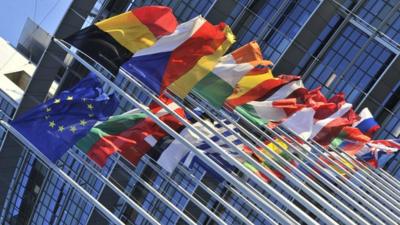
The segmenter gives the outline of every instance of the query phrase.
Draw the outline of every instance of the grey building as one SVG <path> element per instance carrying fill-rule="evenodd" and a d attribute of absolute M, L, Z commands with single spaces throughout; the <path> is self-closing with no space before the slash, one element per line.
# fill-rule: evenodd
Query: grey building
<path fill-rule="evenodd" d="M 303 76 L 303 80 L 308 89 L 322 86 L 322 90 L 328 97 L 342 91 L 359 112 L 364 106 L 369 108 L 382 127 L 376 138 L 398 138 L 400 131 L 400 81 L 398 77 L 400 41 L 400 5 L 399 1 L 381 0 L 376 1 L 326 0 L 267 0 L 263 1 L 243 0 L 139 0 L 132 1 L 102 0 L 78 1 L 74 0 L 54 36 L 62 38 L 94 22 L 138 6 L 157 4 L 170 6 L 181 23 L 201 13 L 212 23 L 225 22 L 231 26 L 237 38 L 234 48 L 256 39 L 262 48 L 264 57 L 274 61 L 274 74 L 297 74 Z M 94 175 L 89 167 L 95 168 L 120 188 L 132 199 L 162 224 L 186 224 L 184 220 L 153 193 L 143 181 L 157 190 L 183 212 L 199 224 L 216 224 L 215 220 L 200 208 L 192 197 L 201 202 L 228 224 L 244 224 L 237 216 L 208 190 L 221 197 L 254 224 L 270 224 L 268 220 L 264 217 L 228 182 L 221 182 L 211 176 L 199 165 L 189 172 L 183 167 L 168 176 L 151 160 L 146 157 L 135 167 L 114 156 L 103 169 L 98 168 L 82 154 L 84 164 L 73 156 L 81 153 L 74 148 L 57 164 L 62 169 L 126 224 L 148 224 L 149 222 L 129 204 Z M 107 224 L 111 223 L 103 214 L 73 188 L 22 146 L 12 135 L 8 135 L 0 153 L 0 203 L 1 209 L 0 224 Z M 60 81 L 59 91 L 74 85 L 88 70 L 52 42 L 48 43 L 47 37 L 37 36 L 31 39 L 28 30 L 21 37 L 20 50 L 37 64 L 37 68 L 21 102 L 14 115 L 18 115 L 47 97 L 52 81 Z M 118 75 L 112 81 L 144 103 L 148 103 L 148 99 L 137 87 Z M 389 172 L 400 179 L 400 155 L 386 167 Z M 272 195 L 264 194 L 269 200 L 293 218 L 300 220 Z M 123 98 L 117 113 L 123 112 L 134 107 Z M 287 197 L 291 202 L 296 202 L 288 193 L 272 183 L 272 187 Z M 38 55 L 30 52 L 37 47 L 47 46 L 43 54 Z M 313 214 L 306 208 L 302 208 L 306 213 Z M 331 217 L 331 212 L 324 210 Z"/>

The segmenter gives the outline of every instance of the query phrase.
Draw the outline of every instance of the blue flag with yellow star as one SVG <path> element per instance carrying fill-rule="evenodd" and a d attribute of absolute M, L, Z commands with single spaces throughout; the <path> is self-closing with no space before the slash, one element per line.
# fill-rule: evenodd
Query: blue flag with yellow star
<path fill-rule="evenodd" d="M 94 74 L 90 73 L 77 84 L 72 89 L 63 91 L 57 96 L 39 105 L 12 121 L 11 125 L 23 135 L 48 158 L 55 163 L 62 155 L 80 139 L 85 136 L 96 122 L 105 120 L 114 113 L 118 105 L 118 101 L 114 94 L 108 95 L 103 91 L 101 83 Z"/>

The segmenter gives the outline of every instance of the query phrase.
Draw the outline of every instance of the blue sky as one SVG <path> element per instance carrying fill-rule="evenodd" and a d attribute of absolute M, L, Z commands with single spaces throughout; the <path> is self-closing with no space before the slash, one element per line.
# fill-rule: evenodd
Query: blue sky
<path fill-rule="evenodd" d="M 21 32 L 25 22 L 28 17 L 32 18 L 36 23 L 41 23 L 40 26 L 45 30 L 51 34 L 53 34 L 57 27 L 65 12 L 72 0 L 2 0 L 0 8 L 0 36 L 15 46 L 18 41 L 19 36 Z"/>

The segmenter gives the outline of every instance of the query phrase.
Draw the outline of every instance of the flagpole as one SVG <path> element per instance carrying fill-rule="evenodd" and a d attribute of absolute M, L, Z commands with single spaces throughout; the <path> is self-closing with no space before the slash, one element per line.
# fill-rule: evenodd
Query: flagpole
<path fill-rule="evenodd" d="M 353 172 L 353 173 L 351 173 L 345 170 L 341 164 L 337 163 L 329 158 L 330 157 L 326 157 L 327 160 L 334 164 L 341 169 L 348 175 L 352 178 L 359 182 L 362 187 L 367 189 L 367 191 L 372 194 L 371 195 L 375 196 L 375 199 L 380 200 L 387 203 L 389 207 L 398 212 L 399 216 L 400 214 L 399 203 L 395 200 L 389 195 L 381 190 L 380 190 L 368 180 L 364 179 L 362 181 L 357 177 L 353 174 L 355 171 L 351 168 L 346 166 L 347 168 Z M 312 148 L 320 153 L 325 152 L 330 155 L 332 155 L 332 153 L 323 148 L 323 147 L 314 141 L 310 141 L 316 145 L 316 147 L 302 138 L 303 137 L 298 137 L 300 138 Z M 340 157 L 341 153 L 334 150 L 339 156 Z M 295 133 L 294 132 L 288 129 L 293 135 Z M 281 129 L 278 129 L 282 132 L 285 132 Z M 383 198 L 381 195 L 385 196 L 387 198 Z M 355 186 L 353 183 L 350 184 Z M 346 159 L 342 157 L 341 157 L 341 158 Z M 286 132 L 285 135 L 287 135 Z M 315 153 L 310 153 L 313 154 Z M 362 178 L 364 177 L 359 177 Z"/>
<path fill-rule="evenodd" d="M 378 189 L 378 191 L 384 191 L 392 193 L 392 196 L 397 199 L 396 203 L 400 202 L 400 190 L 392 186 L 388 181 L 380 179 L 372 175 L 376 175 L 376 173 L 366 166 L 361 168 L 362 167 L 358 166 L 356 167 L 360 170 L 354 171 L 362 174 L 360 174 L 371 186 L 375 187 L 377 187 L 373 189 Z M 357 165 L 361 164 L 358 160 L 353 158 L 346 153 L 343 149 L 330 146 L 330 149 L 332 149 L 332 151 L 337 152 L 343 153 L 346 157 L 341 157 L 345 160 L 350 163 L 356 163 Z M 364 170 L 368 170 L 369 173 L 368 173 Z M 319 143 L 314 143 L 317 144 Z"/>
<path fill-rule="evenodd" d="M 386 219 L 387 221 L 387 216 L 383 215 L 381 211 L 377 210 L 373 205 L 368 202 L 365 201 L 362 197 L 355 193 L 359 200 L 365 203 L 363 204 L 369 206 L 370 209 L 375 209 L 376 212 L 381 215 L 381 219 Z M 262 131 L 251 123 L 246 120 L 247 123 L 254 129 L 258 130 L 258 132 L 268 139 L 274 143 L 275 143 L 275 141 L 269 137 L 265 135 L 263 131 Z M 222 112 L 222 115 L 227 118 L 230 122 L 234 124 L 238 127 L 241 127 L 236 121 L 232 120 L 229 115 L 228 115 L 224 112 Z M 339 184 L 349 192 L 352 193 L 352 189 L 347 187 L 344 182 L 339 182 Z M 258 138 L 254 137 L 254 135 L 250 134 L 254 141 L 259 141 Z M 277 145 L 281 150 L 285 151 L 290 154 L 290 152 L 285 150 L 278 144 Z M 390 214 L 394 216 L 392 213 L 385 208 L 383 208 L 383 211 L 385 211 Z M 206 112 L 208 112 L 210 116 L 213 116 L 213 114 L 203 107 L 203 110 L 204 108 Z M 242 128 L 241 132 L 246 132 L 247 130 L 243 128 Z M 282 140 L 290 146 L 293 147 L 290 143 L 288 143 L 284 140 Z M 337 182 L 338 180 L 333 175 L 333 179 Z M 309 159 L 310 160 L 307 156 L 303 154 L 303 156 Z M 237 115 L 239 116 L 243 119 L 244 118 L 240 116 L 242 115 Z M 315 165 L 321 168 L 318 164 Z M 200 107 L 202 107 L 200 103 Z M 188 96 L 187 99 L 189 99 Z M 313 161 L 312 158 L 311 161 Z M 330 175 L 332 174 L 327 174 Z"/>
<path fill-rule="evenodd" d="M 343 158 L 347 159 L 348 163 L 351 159 L 352 162 L 356 163 L 356 167 L 372 182 L 379 185 L 380 187 L 385 189 L 387 188 L 391 190 L 392 192 L 396 192 L 397 196 L 400 202 L 400 185 L 393 184 L 391 181 L 393 180 L 398 181 L 393 176 L 383 178 L 381 173 L 380 176 L 378 174 L 381 169 L 382 168 L 374 169 L 373 169 L 350 156 L 347 152 L 340 148 L 336 148 L 336 150 L 342 153 L 347 157 L 343 157 Z M 335 151 L 335 149 L 331 145 L 331 149 Z"/>
<path fill-rule="evenodd" d="M 247 186 L 238 181 L 230 174 L 199 150 L 188 141 L 182 137 L 162 121 L 155 115 L 144 107 L 136 100 L 130 96 L 107 78 L 94 67 L 88 63 L 75 53 L 73 52 L 58 39 L 53 39 L 58 45 L 86 67 L 97 75 L 100 79 L 106 83 L 115 91 L 125 98 L 132 104 L 138 108 L 147 115 L 163 129 L 172 136 L 194 152 L 199 158 L 206 162 L 209 166 L 222 175 L 227 180 L 236 186 L 257 204 L 266 212 L 273 213 L 273 216 L 283 224 L 297 224 L 299 223 L 289 216 L 281 209 L 272 203 L 270 200 L 252 192 Z M 317 224 L 314 220 L 291 203 L 288 204 L 288 208 L 299 213 L 298 214 L 311 224 Z M 183 121 L 185 125 L 189 123 L 178 116 L 182 122 Z M 174 115 L 174 112 L 167 107 L 169 111 L 171 111 Z M 283 201 L 288 202 L 285 198 Z M 259 180 L 260 184 L 263 181 Z"/>
<path fill-rule="evenodd" d="M 331 206 L 330 203 L 324 200 L 312 190 L 305 186 L 303 182 L 299 180 L 283 168 L 272 159 L 262 154 L 261 157 L 275 168 L 278 168 L 280 173 L 284 174 L 286 178 L 293 182 L 295 186 L 304 191 L 312 197 L 321 205 L 328 206 L 327 209 L 339 218 L 345 219 L 343 222 L 354 223 L 347 218 L 354 218 L 360 223 L 365 224 L 369 223 L 362 218 L 362 217 L 355 213 L 349 208 L 340 201 L 323 189 L 308 177 L 291 164 L 284 159 L 282 157 L 256 138 L 254 141 L 258 142 L 257 145 L 264 148 L 271 154 L 275 157 L 279 159 L 283 164 L 291 169 L 291 171 L 295 171 L 297 176 L 301 177 L 301 179 L 307 183 L 330 201 L 335 203 L 337 208 L 342 208 L 343 211 L 341 212 L 336 211 L 337 209 Z M 198 104 L 204 111 L 208 111 L 208 113 L 213 119 L 217 121 L 226 129 L 230 131 L 238 138 L 248 147 L 249 147 L 255 152 L 261 152 L 251 143 L 240 135 L 239 135 L 231 128 L 223 122 L 221 121 L 204 107 Z M 206 124 L 202 124 L 212 131 L 220 138 L 232 148 L 236 149 L 239 154 L 243 153 L 237 146 L 230 141 L 213 128 Z M 185 110 L 193 117 L 198 121 L 201 122 L 201 118 L 189 109 Z M 183 106 L 176 98 L 169 94 L 167 94 L 167 98 L 168 97 L 174 100 L 178 105 Z M 366 216 L 374 220 L 378 223 L 379 221 L 371 214 L 366 212 Z M 190 102 L 195 104 L 194 99 L 189 96 L 185 98 Z M 347 213 L 349 217 L 345 217 L 342 213 Z"/>
<path fill-rule="evenodd" d="M 178 189 L 183 195 L 195 203 L 195 205 L 199 207 L 200 209 L 205 211 L 207 215 L 208 215 L 215 220 L 218 224 L 222 224 L 227 225 L 222 219 L 217 216 L 212 212 L 198 200 L 195 198 L 189 193 L 184 189 L 177 184 L 173 186 L 175 187 L 174 188 Z M 125 165 L 122 162 L 118 161 L 117 164 L 127 171 L 134 175 L 135 179 L 140 180 L 141 180 L 147 184 L 149 187 L 149 184 L 142 179 L 137 175 L 130 169 Z M 146 165 L 150 166 L 153 170 L 154 168 L 154 166 L 149 164 L 149 162 L 147 159 Z M 160 171 L 156 171 L 158 172 L 158 175 L 165 176 L 161 174 Z M 166 179 L 166 180 L 170 181 L 171 180 Z"/>
<path fill-rule="evenodd" d="M 124 223 L 105 207 L 96 199 L 77 183 L 71 178 L 63 171 L 59 168 L 38 150 L 34 145 L 15 129 L 6 122 L 2 120 L 0 120 L 1 125 L 9 131 L 18 139 L 25 145 L 34 152 L 36 156 L 38 156 L 41 160 L 47 164 L 47 166 L 74 188 L 92 204 L 97 208 L 111 221 L 115 224 L 120 225 L 124 225 Z"/>
<path fill-rule="evenodd" d="M 394 211 L 400 211 L 399 209 L 395 208 L 392 207 L 394 206 L 385 199 L 382 199 L 379 195 L 377 200 L 375 194 L 373 190 L 372 193 L 370 188 L 366 188 L 369 189 L 369 193 L 373 194 L 374 198 L 352 182 L 346 182 L 342 179 L 345 179 L 333 169 L 329 167 L 330 171 L 332 172 L 339 175 L 339 179 L 340 177 L 346 185 L 353 189 L 357 190 L 360 195 L 367 200 L 373 204 L 377 207 L 386 212 L 387 215 L 393 215 L 390 217 L 396 218 L 400 221 L 398 216 L 397 216 L 387 208 L 386 209 L 387 205 L 382 205 L 382 202 L 379 202 L 378 199 L 389 204 Z M 289 135 L 282 131 L 286 136 L 288 138 L 295 143 L 301 148 L 305 150 L 303 146 L 302 146 L 294 139 Z M 311 145 L 301 137 L 298 136 L 301 140 L 308 144 L 308 146 L 315 150 L 319 152 L 321 152 L 321 151 L 317 149 L 312 145 Z M 328 157 L 326 157 L 326 159 L 337 166 L 343 170 L 343 167 L 332 160 Z M 309 154 L 311 154 L 314 156 L 316 155 L 310 151 L 309 150 Z M 271 129 L 266 128 L 271 132 L 276 132 Z M 364 186 L 366 186 L 361 182 L 359 183 Z M 353 177 L 358 180 L 359 179 L 353 176 L 351 177 Z M 294 134 L 293 130 L 290 132 Z"/>
<path fill-rule="evenodd" d="M 376 223 L 383 223 L 381 221 L 351 198 L 347 196 L 347 194 L 340 190 L 327 180 L 307 165 L 305 163 L 304 165 L 310 173 L 319 178 L 319 180 L 336 192 L 340 194 L 342 198 L 343 198 L 354 207 L 364 214 L 368 218 Z M 275 155 L 278 153 L 272 152 L 269 148 L 256 137 L 250 133 L 240 125 L 230 118 L 229 115 L 224 114 L 225 117 L 233 124 L 240 129 L 240 131 L 246 134 L 254 141 L 260 146 L 267 149 L 271 154 Z M 289 151 L 283 148 L 272 139 L 270 137 L 266 137 L 271 141 L 278 147 L 283 151 L 292 156 L 292 158 L 299 162 L 303 164 L 303 161 L 299 160 Z M 309 179 L 308 177 L 304 178 L 304 174 L 300 171 L 299 171 L 284 159 L 283 159 L 278 155 L 282 162 L 290 167 L 295 169 L 297 175 L 303 177 L 304 180 Z M 213 115 L 208 109 L 198 104 L 202 109 L 208 113 L 213 119 L 218 120 L 218 118 Z M 351 216 L 354 217 L 360 221 L 364 219 L 356 214 Z M 374 206 L 366 202 L 365 201 L 365 205 L 369 206 L 369 208 L 374 209 Z M 231 129 L 227 126 L 221 122 L 222 125 L 228 129 L 230 129 L 232 133 L 237 133 Z M 252 145 L 248 141 L 244 139 L 246 145 L 250 146 Z M 350 193 L 353 191 L 349 188 L 345 189 Z M 255 150 L 263 155 L 264 159 L 268 158 L 259 151 Z M 316 184 L 312 180 L 307 183 L 312 184 Z M 324 189 L 319 188 L 315 189 L 322 191 Z M 340 201 L 334 201 L 340 205 Z M 185 98 L 190 101 L 190 97 Z M 385 218 L 385 215 L 380 215 L 384 218 Z M 237 135 L 237 137 L 241 138 L 240 135 Z M 375 211 L 379 211 L 375 207 Z M 361 196 L 359 199 L 362 200 Z M 311 161 L 313 159 L 308 159 Z M 319 166 L 318 164 L 315 165 Z"/>
<path fill-rule="evenodd" d="M 193 182 L 194 182 L 219 201 L 224 207 L 228 208 L 231 212 L 235 212 L 234 214 L 239 217 L 238 215 L 242 215 L 242 217 L 247 218 L 243 216 L 237 209 L 233 207 L 228 203 L 221 197 L 208 187 L 190 173 L 184 166 L 178 165 L 178 167 L 179 171 L 183 173 L 188 177 L 190 177 Z M 274 221 L 266 214 L 246 198 L 239 194 L 238 197 L 244 202 L 253 210 L 263 217 L 264 219 L 268 221 L 268 223 L 274 224 L 278 224 Z M 224 187 L 228 188 L 226 185 Z"/>
<path fill-rule="evenodd" d="M 386 171 L 380 168 L 376 170 L 373 171 L 376 171 L 380 175 L 385 177 L 386 179 L 384 180 L 389 180 L 391 185 L 398 187 L 396 188 L 400 189 L 400 181 L 398 180 Z"/>
<path fill-rule="evenodd" d="M 183 188 L 171 178 L 167 175 L 160 169 L 152 162 L 151 161 L 148 156 L 144 155 L 143 160 L 147 163 L 145 164 L 149 166 L 165 179 L 169 181 L 172 184 L 187 197 L 192 201 L 194 201 L 197 206 L 201 209 L 205 211 L 209 216 L 215 220 L 218 218 L 220 219 L 215 213 L 210 210 L 205 206 L 196 198 L 191 194 Z M 209 194 L 213 197 L 219 202 L 227 208 L 236 216 L 243 222 L 246 224 L 250 224 L 253 223 L 249 220 L 243 215 L 214 192 L 209 188 L 205 188 L 198 183 L 201 182 L 196 180 L 192 177 L 185 173 L 185 175 L 198 185 Z M 183 171 L 180 172 L 184 173 Z"/>
<path fill-rule="evenodd" d="M 248 176 L 252 178 L 257 183 L 266 191 L 273 195 L 283 203 L 287 208 L 289 205 L 292 211 L 299 216 L 301 216 L 310 222 L 314 220 L 297 207 L 295 206 L 276 190 L 266 185 L 264 181 L 246 168 L 232 156 L 224 152 L 222 148 L 182 118 L 175 112 L 167 107 L 168 106 L 161 101 L 151 93 L 132 77 L 127 74 L 125 70 L 120 70 L 126 79 L 130 80 L 143 89 L 156 103 L 160 105 L 179 120 L 187 127 L 213 147 L 222 155 L 230 159 L 235 165 L 239 169 Z M 319 209 L 290 187 L 285 183 L 277 178 L 268 171 L 263 167 L 257 164 L 255 160 L 241 151 L 242 150 L 237 150 L 239 154 L 240 154 L 249 161 L 254 162 L 257 168 L 270 176 L 268 177 L 289 193 L 301 203 L 310 210 L 322 220 L 323 220 L 327 223 L 335 224 L 335 221 Z M 351 224 L 348 218 L 344 217 L 339 211 L 330 205 L 327 205 L 335 214 L 344 220 L 347 220 Z M 325 201 L 320 197 L 316 196 L 312 191 L 308 189 L 308 193 L 313 194 L 319 201 Z M 204 125 L 204 121 L 200 121 Z"/>
<path fill-rule="evenodd" d="M 87 167 L 91 172 L 93 174 L 100 180 L 103 182 L 111 189 L 115 192 L 123 199 L 133 208 L 141 215 L 153 224 L 161 224 L 156 220 L 154 219 L 152 215 L 148 214 L 144 209 L 135 202 L 128 196 L 127 196 L 125 192 L 121 190 L 117 187 L 110 181 L 100 173 L 92 168 L 89 164 Z M 165 204 L 169 207 L 176 213 L 184 219 L 187 223 L 191 224 L 195 224 L 195 222 L 185 215 L 177 208 L 173 205 L 152 187 L 150 189 L 148 184 L 142 180 L 138 180 L 136 176 L 135 179 L 137 180 L 143 185 L 147 188 L 149 188 L 150 192 L 152 193 L 158 198 Z M 70 151 L 70 155 L 76 160 L 84 164 L 87 164 L 74 152 Z M 130 174 L 134 176 L 136 175 L 134 174 Z M 145 183 L 147 184 L 143 184 L 143 182 Z"/>

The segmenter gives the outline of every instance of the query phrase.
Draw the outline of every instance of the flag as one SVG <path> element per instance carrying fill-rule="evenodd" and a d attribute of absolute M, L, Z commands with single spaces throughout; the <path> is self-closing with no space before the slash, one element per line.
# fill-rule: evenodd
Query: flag
<path fill-rule="evenodd" d="M 11 122 L 11 125 L 23 135 L 48 158 L 53 162 L 57 161 L 61 156 L 81 138 L 87 133 L 96 122 L 106 120 L 116 109 L 118 105 L 118 101 L 114 95 L 107 95 L 103 90 L 101 84 L 93 73 L 90 73 L 70 90 L 63 91 L 58 95 L 35 107 Z"/>
<path fill-rule="evenodd" d="M 160 140 L 167 136 L 167 133 L 151 119 L 142 113 L 137 113 L 136 109 L 128 112 L 111 118 L 107 121 L 100 124 L 91 129 L 90 133 L 83 138 L 78 142 L 77 147 L 87 154 L 90 158 L 100 166 L 104 166 L 109 156 L 116 152 L 120 152 L 125 158 L 133 164 L 136 165 L 143 155 L 150 151 L 153 146 Z M 181 129 L 183 125 L 173 116 L 156 103 L 151 103 L 149 107 L 152 112 L 161 120 L 173 129 L 177 130 Z M 183 109 L 179 107 L 172 101 L 164 98 L 163 100 L 176 112 L 182 116 L 183 116 Z"/>
<path fill-rule="evenodd" d="M 325 119 L 319 120 L 313 125 L 311 136 L 315 141 L 322 145 L 329 145 L 333 139 L 337 137 L 342 129 L 347 126 L 351 126 L 357 118 L 357 116 L 352 109 L 352 104 L 346 103 L 339 108 L 340 109 Z"/>
<path fill-rule="evenodd" d="M 304 107 L 302 105 L 297 103 L 296 99 L 292 98 L 290 99 L 284 99 L 272 101 L 264 101 L 260 102 L 256 101 L 237 107 L 236 110 L 238 112 L 254 124 L 258 126 L 262 126 L 272 121 L 274 122 L 278 122 L 290 116 L 297 111 Z"/>
<path fill-rule="evenodd" d="M 371 138 L 363 134 L 359 129 L 354 127 L 347 126 L 342 129 L 337 137 L 331 142 L 331 146 L 335 148 L 340 148 L 340 150 L 345 152 L 349 154 L 350 155 L 354 156 L 356 152 L 357 152 L 363 148 L 365 144 L 371 140 Z"/>
<path fill-rule="evenodd" d="M 235 88 L 234 93 L 226 100 L 225 104 L 232 109 L 234 109 L 238 106 L 243 105 L 250 102 L 255 101 L 276 100 L 288 97 L 289 95 L 294 94 L 294 90 L 303 90 L 302 83 L 299 76 L 281 75 L 275 79 L 268 69 L 267 72 L 263 74 L 257 74 L 247 75 L 242 78 L 238 83 Z"/>
<path fill-rule="evenodd" d="M 221 108 L 226 98 L 231 95 L 236 84 L 242 77 L 256 67 L 265 66 L 270 66 L 271 62 L 263 60 L 261 51 L 257 43 L 253 41 L 230 53 L 222 57 L 218 61 L 218 63 L 212 71 L 195 85 L 194 90 L 204 98 L 212 105 L 217 108 Z"/>
<path fill-rule="evenodd" d="M 311 137 L 314 123 L 314 119 L 315 111 L 311 108 L 304 108 L 299 111 L 295 113 L 283 122 L 280 124 L 284 127 L 292 131 L 296 134 L 302 138 L 306 140 Z"/>
<path fill-rule="evenodd" d="M 149 153 L 149 154 L 162 168 L 171 173 L 172 173 L 179 163 L 182 161 L 184 165 L 190 168 L 196 163 L 203 166 L 205 165 L 194 153 L 178 140 L 171 137 L 167 137 L 156 144 Z M 208 156 L 218 163 L 226 168 L 232 168 L 234 167 L 210 146 L 188 128 L 184 128 L 179 134 Z M 228 145 L 227 145 L 215 135 L 208 130 L 200 123 L 197 122 L 193 124 L 194 127 L 217 143 L 221 147 L 225 149 L 229 149 Z M 220 126 L 216 125 L 217 129 L 227 138 L 237 144 L 242 144 L 238 139 L 234 138 L 233 134 Z M 212 121 L 204 120 L 208 125 L 213 126 Z M 229 152 L 232 155 L 236 155 L 236 153 Z M 209 168 L 208 166 L 204 168 Z"/>
<path fill-rule="evenodd" d="M 170 35 L 162 37 L 156 44 L 149 48 L 139 51 L 127 62 L 122 67 L 136 77 L 148 87 L 159 94 L 168 87 L 177 95 L 182 98 L 193 88 L 195 84 L 206 76 L 215 66 L 218 60 L 230 46 L 234 41 L 234 36 L 228 26 L 222 23 L 218 25 L 213 25 L 200 16 L 198 16 L 187 22 L 180 24 L 177 28 L 175 32 Z"/>
<path fill-rule="evenodd" d="M 144 122 L 146 115 L 142 113 L 137 113 L 137 109 L 133 111 L 111 117 L 109 120 L 97 125 L 91 129 L 88 134 L 77 142 L 77 147 L 86 154 L 90 158 L 100 166 L 103 167 L 106 163 L 107 159 L 114 153 L 118 151 L 126 151 L 130 146 L 139 145 L 135 140 L 131 139 L 131 135 L 136 134 L 135 129 L 137 125 Z M 145 142 L 143 142 L 143 150 L 147 147 Z"/>
<path fill-rule="evenodd" d="M 284 175 L 280 172 L 279 172 L 277 168 L 267 162 L 260 156 L 259 155 L 260 153 L 273 160 L 275 160 L 275 157 L 265 149 L 261 147 L 257 147 L 257 149 L 261 152 L 259 153 L 255 152 L 248 147 L 244 146 L 243 150 L 259 163 L 261 163 L 265 169 L 272 173 L 272 174 L 280 179 L 284 179 Z M 272 151 L 280 155 L 283 159 L 288 161 L 289 162 L 293 165 L 295 164 L 294 160 L 288 155 L 286 151 L 288 151 L 288 145 L 283 141 L 279 139 L 275 139 L 276 144 L 272 142 L 265 142 L 266 146 Z M 255 166 L 248 162 L 245 162 L 243 165 L 249 169 L 258 176 L 266 182 L 271 182 L 271 180 L 265 175 L 255 168 Z M 286 169 L 284 170 L 290 171 L 290 168 L 287 167 L 282 165 L 282 167 Z M 285 150 L 281 150 L 282 147 Z"/>
<path fill-rule="evenodd" d="M 262 99 L 251 101 L 243 105 L 236 107 L 236 111 L 241 114 L 251 122 L 259 126 L 265 125 L 270 122 L 279 122 L 282 120 L 287 118 L 304 107 L 304 105 L 298 103 L 297 98 L 299 96 L 306 91 L 301 80 L 295 80 L 290 81 L 277 89 L 270 95 L 266 99 Z"/>
<path fill-rule="evenodd" d="M 373 136 L 376 131 L 380 129 L 380 128 L 379 124 L 375 121 L 371 113 L 368 108 L 364 108 L 360 113 L 359 115 L 361 118 L 361 119 L 353 124 L 353 127 L 355 127 L 359 129 L 365 134 L 371 137 Z"/>
<path fill-rule="evenodd" d="M 394 140 L 375 140 L 371 141 L 365 145 L 363 149 L 356 153 L 356 158 L 361 161 L 368 163 L 370 165 L 375 168 L 380 168 L 384 167 L 387 162 L 394 157 L 396 152 L 400 151 L 400 140 L 396 140 L 392 139 Z"/>
<path fill-rule="evenodd" d="M 220 166 L 229 172 L 234 171 L 236 167 L 230 163 L 230 160 L 225 158 L 218 152 L 212 148 L 209 144 L 195 136 L 192 136 L 198 140 L 192 142 L 196 147 Z M 214 177 L 219 180 L 224 179 L 219 174 L 208 165 L 204 162 L 192 151 L 188 151 L 188 152 L 182 160 L 183 165 L 189 168 L 189 169 L 193 168 L 196 164 L 205 169 L 208 173 Z M 217 136 L 212 133 L 204 128 L 202 128 L 201 131 L 219 146 L 224 149 L 224 151 L 231 155 L 231 156 L 241 160 L 238 156 L 238 154 L 230 149 L 228 145 Z M 217 132 L 221 134 L 240 148 L 244 147 L 243 146 L 242 142 L 234 136 L 234 134 L 225 128 L 220 124 L 215 124 L 215 128 L 219 131 Z M 227 121 L 224 122 L 237 133 L 238 130 L 231 124 Z M 206 121 L 208 124 L 212 125 L 212 122 Z"/>
<path fill-rule="evenodd" d="M 123 63 L 132 57 L 132 55 L 141 49 L 147 48 L 155 44 L 156 40 L 163 36 L 170 34 L 175 31 L 177 25 L 177 21 L 170 8 L 162 6 L 144 6 L 101 21 L 97 23 L 73 34 L 64 40 L 77 48 L 98 62 L 111 72 L 115 74 Z"/>

